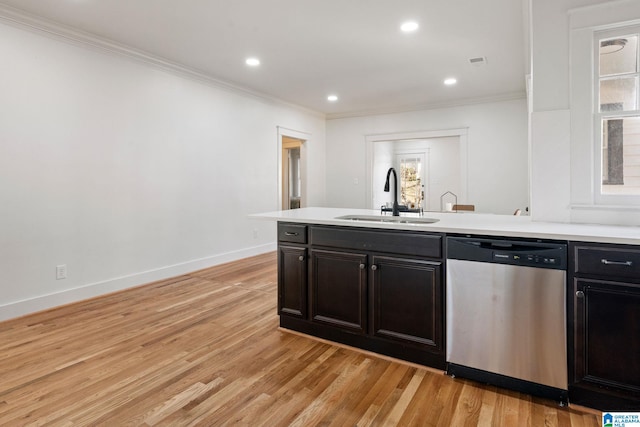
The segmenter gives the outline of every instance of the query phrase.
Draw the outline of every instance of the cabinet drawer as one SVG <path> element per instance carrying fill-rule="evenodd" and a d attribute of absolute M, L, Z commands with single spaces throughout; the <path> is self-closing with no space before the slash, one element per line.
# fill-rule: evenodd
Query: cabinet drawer
<path fill-rule="evenodd" d="M 278 240 L 282 242 L 289 242 L 307 244 L 307 226 L 303 224 L 286 223 L 282 223 L 278 222 Z"/>
<path fill-rule="evenodd" d="M 640 249 L 629 247 L 629 248 L 598 246 L 585 246 L 577 245 L 574 247 L 575 265 L 575 274 L 582 274 L 595 275 L 610 278 L 623 278 L 640 280 Z"/>
<path fill-rule="evenodd" d="M 437 234 L 396 231 L 370 230 L 351 228 L 312 226 L 310 230 L 310 240 L 312 245 L 392 253 L 397 254 L 437 258 L 442 258 L 442 236 Z"/>

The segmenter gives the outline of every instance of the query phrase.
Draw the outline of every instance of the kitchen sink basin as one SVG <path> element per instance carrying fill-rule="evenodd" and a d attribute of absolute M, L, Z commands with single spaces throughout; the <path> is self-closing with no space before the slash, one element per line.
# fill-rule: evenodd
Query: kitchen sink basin
<path fill-rule="evenodd" d="M 374 215 L 345 215 L 334 218 L 343 220 L 360 221 L 378 222 L 389 223 L 414 224 L 430 224 L 438 222 L 440 220 L 435 218 L 413 217 L 394 216 Z"/>

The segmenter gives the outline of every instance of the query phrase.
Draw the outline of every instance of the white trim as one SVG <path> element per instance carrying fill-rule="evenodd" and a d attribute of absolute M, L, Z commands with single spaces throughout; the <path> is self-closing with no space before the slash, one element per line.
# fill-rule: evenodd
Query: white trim
<path fill-rule="evenodd" d="M 277 126 L 279 136 L 280 135 L 287 136 L 293 138 L 304 140 L 308 140 L 310 138 L 312 134 L 308 132 L 296 130 L 288 128 L 281 126 Z"/>
<path fill-rule="evenodd" d="M 616 0 L 603 3 L 584 6 L 568 10 L 568 14 L 570 23 L 570 30 L 590 28 L 589 29 L 605 30 L 618 27 L 622 23 L 626 23 L 630 25 L 640 23 L 640 18 L 633 18 L 633 16 L 638 16 L 638 0 Z"/>
<path fill-rule="evenodd" d="M 468 182 L 468 128 L 463 128 L 434 130 L 415 131 L 381 134 L 373 134 L 365 135 L 365 193 L 367 208 L 374 209 L 373 202 L 372 176 L 373 170 L 373 144 L 377 142 L 388 141 L 394 141 L 418 139 L 425 139 L 445 137 L 459 137 L 460 150 L 461 188 L 460 195 L 458 200 L 462 203 L 467 200 Z"/>
<path fill-rule="evenodd" d="M 211 256 L 134 274 L 89 284 L 79 287 L 10 303 L 0 306 L 0 321 L 14 318 L 63 305 L 154 282 L 178 276 L 217 265 L 277 250 L 275 242 Z"/>
<path fill-rule="evenodd" d="M 502 102 L 514 100 L 526 99 L 526 91 L 508 93 L 485 97 L 467 98 L 438 103 L 413 105 L 364 110 L 339 113 L 326 113 L 326 120 L 333 120 L 337 119 L 361 117 L 411 112 L 465 106 L 498 102 Z"/>
<path fill-rule="evenodd" d="M 184 78 L 188 78 L 207 85 L 230 92 L 246 96 L 265 102 L 273 103 L 291 108 L 322 118 L 326 118 L 324 113 L 301 106 L 270 95 L 243 87 L 215 78 L 207 73 L 126 45 L 52 21 L 33 15 L 9 6 L 0 4 L 0 22 L 78 46 L 88 48 L 103 53 L 113 54 L 139 62 L 152 67 Z"/>
<path fill-rule="evenodd" d="M 396 140 L 406 140 L 419 139 L 454 136 L 466 136 L 468 132 L 468 128 L 463 128 L 448 129 L 434 130 L 415 131 L 395 133 L 375 134 L 371 134 L 365 135 L 366 140 L 372 142 Z"/>
<path fill-rule="evenodd" d="M 604 210 L 627 211 L 640 212 L 640 206 L 635 205 L 620 205 L 590 204 L 572 204 L 569 209 L 576 210 Z"/>

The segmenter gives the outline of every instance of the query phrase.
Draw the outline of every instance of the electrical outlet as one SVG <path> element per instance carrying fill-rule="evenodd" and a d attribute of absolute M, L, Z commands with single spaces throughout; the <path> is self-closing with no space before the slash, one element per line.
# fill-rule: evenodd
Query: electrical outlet
<path fill-rule="evenodd" d="M 257 239 L 258 237 L 258 229 L 253 229 L 253 239 Z"/>
<path fill-rule="evenodd" d="M 64 265 L 60 265 L 56 266 L 56 280 L 66 279 L 67 277 L 67 268 L 66 264 L 62 264 Z"/>

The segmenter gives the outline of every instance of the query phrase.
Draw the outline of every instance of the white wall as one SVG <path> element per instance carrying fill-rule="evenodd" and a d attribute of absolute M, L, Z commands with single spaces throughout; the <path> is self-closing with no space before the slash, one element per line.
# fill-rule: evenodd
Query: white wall
<path fill-rule="evenodd" d="M 467 198 L 458 202 L 476 204 L 476 211 L 509 214 L 516 209 L 528 207 L 528 150 L 527 103 L 524 99 L 401 113 L 327 120 L 327 179 L 326 190 L 328 206 L 362 208 L 370 207 L 366 199 L 366 136 L 371 135 L 468 128 L 468 191 Z"/>
<path fill-rule="evenodd" d="M 383 191 L 386 180 L 386 174 L 391 166 L 392 168 L 394 164 L 394 141 L 381 141 L 373 144 L 373 164 L 372 169 L 376 172 L 372 178 L 372 187 L 380 191 L 373 191 L 372 196 L 373 200 L 372 207 L 376 208 L 393 201 L 393 191 L 391 186 L 389 192 L 385 192 Z M 389 177 L 391 181 L 393 178 Z"/>
<path fill-rule="evenodd" d="M 311 134 L 306 146 L 308 161 L 306 197 L 310 206 L 324 204 L 325 122 L 321 116 L 239 92 L 235 92 L 157 69 L 148 64 L 0 23 L 0 190 L 0 319 L 7 318 L 274 249 L 275 225 L 246 218 L 251 213 L 277 209 L 277 125 Z M 55 281 L 55 266 L 67 264 L 68 279 Z"/>

